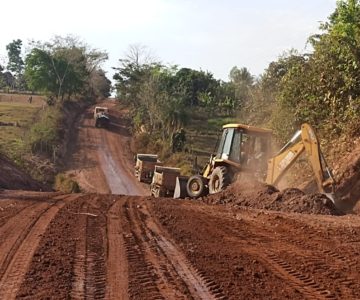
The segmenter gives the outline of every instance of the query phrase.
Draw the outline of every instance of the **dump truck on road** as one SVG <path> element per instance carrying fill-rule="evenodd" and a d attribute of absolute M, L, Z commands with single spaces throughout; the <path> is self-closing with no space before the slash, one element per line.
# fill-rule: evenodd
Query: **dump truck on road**
<path fill-rule="evenodd" d="M 110 121 L 108 109 L 107 107 L 95 107 L 94 112 L 95 127 L 99 127 L 108 128 L 110 124 Z"/>

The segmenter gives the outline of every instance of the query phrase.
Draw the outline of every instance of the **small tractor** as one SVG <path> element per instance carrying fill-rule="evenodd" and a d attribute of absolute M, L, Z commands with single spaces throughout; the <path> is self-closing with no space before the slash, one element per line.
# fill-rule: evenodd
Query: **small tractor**
<path fill-rule="evenodd" d="M 213 194 L 224 190 L 230 183 L 234 181 L 239 173 L 245 172 L 253 174 L 257 178 L 271 185 L 276 185 L 299 157 L 302 153 L 306 152 L 314 173 L 319 192 L 324 193 L 334 202 L 334 198 L 332 193 L 335 181 L 321 151 L 318 139 L 312 127 L 307 124 L 303 124 L 300 129 L 292 138 L 275 156 L 271 156 L 271 141 L 272 131 L 242 124 L 228 124 L 223 126 L 222 136 L 216 154 L 211 156 L 209 161 L 204 168 L 200 175 L 194 175 L 187 179 L 186 184 L 181 184 L 181 180 L 177 180 L 175 190 L 176 191 L 174 196 L 183 195 L 193 198 L 197 198 L 209 194 Z"/>
<path fill-rule="evenodd" d="M 107 107 L 95 107 L 94 112 L 95 127 L 97 127 L 108 128 L 110 124 L 110 121 L 108 109 Z"/>

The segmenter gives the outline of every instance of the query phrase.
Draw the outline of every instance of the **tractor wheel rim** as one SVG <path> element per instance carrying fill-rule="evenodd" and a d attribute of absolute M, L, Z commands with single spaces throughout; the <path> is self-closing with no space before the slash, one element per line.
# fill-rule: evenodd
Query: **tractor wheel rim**
<path fill-rule="evenodd" d="M 214 184 L 214 189 L 217 190 L 219 189 L 220 185 L 220 181 L 218 177 L 215 177 Z"/>
<path fill-rule="evenodd" d="M 197 181 L 193 181 L 195 182 L 192 182 L 191 186 L 191 190 L 194 191 L 199 191 L 200 187 L 199 183 Z"/>

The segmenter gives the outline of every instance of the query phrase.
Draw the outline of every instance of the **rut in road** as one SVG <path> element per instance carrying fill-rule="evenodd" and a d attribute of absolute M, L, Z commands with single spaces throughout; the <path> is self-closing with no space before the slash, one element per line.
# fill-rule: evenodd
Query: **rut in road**
<path fill-rule="evenodd" d="M 213 215 L 205 213 L 208 219 L 218 224 L 221 224 L 221 228 L 234 237 L 238 237 L 238 247 L 250 257 L 256 258 L 267 268 L 289 283 L 292 287 L 303 294 L 305 298 L 312 299 L 353 299 L 357 297 L 360 286 L 357 282 L 359 280 L 348 275 L 353 272 L 354 263 L 346 260 L 342 255 L 336 254 L 330 250 L 323 250 L 324 243 L 319 244 L 315 243 L 317 234 L 310 230 L 307 234 L 310 240 L 304 249 L 304 241 L 301 237 L 300 232 L 296 235 L 289 237 L 287 232 L 292 232 L 299 231 L 300 227 L 303 235 L 304 227 L 298 224 L 298 228 L 289 226 L 286 230 L 282 229 L 285 235 L 279 235 L 280 231 L 274 234 L 274 230 L 272 226 L 264 227 L 262 222 L 257 221 L 247 222 L 238 222 L 224 221 L 226 218 L 220 218 L 214 219 Z M 259 252 L 259 244 L 266 243 L 266 248 Z M 341 271 L 345 268 L 346 269 L 342 274 Z M 295 236 L 299 236 L 298 240 Z"/>
<path fill-rule="evenodd" d="M 108 299 L 115 299 L 117 298 L 126 300 L 128 297 L 128 263 L 126 259 L 126 255 L 125 244 L 123 236 L 123 229 L 121 219 L 121 207 L 124 201 L 114 200 L 115 202 L 108 211 L 107 218 L 107 268 L 107 274 L 106 297 Z"/>
<path fill-rule="evenodd" d="M 23 210 L 7 222 L 1 229 L 4 233 L 0 236 L 5 239 L 1 246 L 2 254 L 0 262 L 0 299 L 11 299 L 15 297 L 28 268 L 30 264 L 33 255 L 40 240 L 42 235 L 51 221 L 57 213 L 66 203 L 60 199 L 52 203 L 40 203 Z M 9 233 L 10 227 L 13 231 Z"/>
<path fill-rule="evenodd" d="M 124 236 L 129 264 L 129 294 L 130 298 L 139 299 L 225 299 L 225 298 L 218 286 L 209 286 L 199 274 L 197 270 L 191 266 L 184 256 L 171 241 L 166 238 L 157 225 L 153 222 L 144 202 L 127 201 L 123 207 L 123 213 L 126 219 L 126 224 L 124 224 Z"/>
<path fill-rule="evenodd" d="M 71 295 L 73 299 L 104 299 L 106 291 L 106 256 L 107 250 L 106 213 L 110 206 L 111 202 L 111 198 L 107 197 L 92 196 L 91 198 L 86 200 L 79 209 L 77 213 L 79 216 L 77 224 L 80 230 L 75 248 L 74 271 L 74 275 L 72 285 Z"/>
<path fill-rule="evenodd" d="M 223 290 L 230 299 L 238 299 L 240 294 L 243 298 L 278 298 L 280 291 L 283 298 L 287 297 L 293 299 L 360 299 L 359 250 L 352 241 L 357 240 L 355 235 L 359 226 L 358 222 L 354 223 L 353 227 L 348 227 L 352 224 L 345 219 L 338 218 L 339 222 L 328 216 L 328 225 L 316 217 L 311 217 L 311 223 L 303 219 L 303 216 L 294 214 L 259 212 L 245 209 L 241 210 L 235 210 L 218 207 L 201 205 L 190 202 L 184 202 L 180 205 L 175 201 L 156 200 L 151 202 L 151 211 L 155 211 L 157 217 L 163 226 L 182 249 L 194 266 L 200 268 L 205 276 L 228 288 Z M 264 287 L 251 290 L 250 286 Z M 267 290 L 268 295 L 261 294 Z M 215 242 L 221 240 L 221 245 Z M 343 225 L 337 225 L 341 221 Z"/>
<path fill-rule="evenodd" d="M 0 299 L 24 298 L 29 299 L 43 299 L 47 297 L 58 299 L 250 299 L 360 299 L 359 250 L 356 242 L 360 221 L 351 228 L 348 219 L 338 218 L 330 228 L 331 216 L 327 225 L 323 223 L 325 219 L 311 218 L 312 222 L 304 221 L 304 216 L 265 213 L 248 210 L 241 211 L 211 206 L 191 201 L 180 201 L 142 197 L 89 194 L 51 197 L 43 201 L 32 201 L 16 208 L 17 214 L 9 210 L 2 215 L 7 217 L 0 229 Z"/>

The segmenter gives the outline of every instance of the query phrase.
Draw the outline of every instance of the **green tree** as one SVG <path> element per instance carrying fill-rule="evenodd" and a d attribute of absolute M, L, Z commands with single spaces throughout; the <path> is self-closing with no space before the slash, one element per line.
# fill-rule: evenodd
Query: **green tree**
<path fill-rule="evenodd" d="M 235 65 L 231 70 L 229 75 L 230 81 L 235 83 L 236 84 L 242 84 L 246 86 L 250 86 L 253 85 L 254 81 L 254 78 L 246 67 L 243 67 L 239 69 Z"/>
<path fill-rule="evenodd" d="M 107 53 L 97 50 L 91 49 L 76 38 L 69 36 L 64 38 L 56 36 L 51 42 L 45 43 L 37 43 L 27 56 L 25 60 L 25 77 L 30 88 L 50 94 L 63 101 L 66 95 L 69 99 L 73 95 L 90 95 L 95 96 L 94 90 L 98 91 L 103 90 L 105 81 L 101 81 L 99 77 L 104 77 L 105 75 L 100 68 L 101 63 L 107 59 Z M 94 85 L 98 84 L 104 85 L 100 89 Z M 105 94 L 109 93 L 104 90 Z"/>
<path fill-rule="evenodd" d="M 355 0 L 337 1 L 337 7 L 326 22 L 320 26 L 321 34 L 313 35 L 309 39 L 314 51 L 310 54 L 300 54 L 293 50 L 280 57 L 277 61 L 271 63 L 252 90 L 252 108 L 255 113 L 260 111 L 268 116 L 265 108 L 272 107 L 271 120 L 272 126 L 282 140 L 287 140 L 290 134 L 304 122 L 309 122 L 324 134 L 328 140 L 335 136 L 352 134 L 356 135 L 360 130 L 360 76 L 359 68 L 360 64 L 360 2 Z M 270 105 L 265 103 L 270 99 Z"/>
<path fill-rule="evenodd" d="M 24 62 L 21 56 L 22 42 L 22 40 L 18 39 L 14 40 L 6 46 L 6 48 L 8 56 L 8 60 L 7 69 L 12 72 L 16 75 L 18 75 L 22 73 L 24 66 Z"/>
<path fill-rule="evenodd" d="M 1 64 L 0 66 L 0 88 L 4 88 L 6 84 L 5 85 L 5 80 L 3 72 L 4 70 L 4 68 Z"/>
<path fill-rule="evenodd" d="M 106 73 L 100 68 L 99 68 L 90 73 L 90 75 L 88 83 L 89 86 L 87 90 L 90 95 L 90 97 L 97 98 L 102 98 L 102 97 L 106 98 L 110 96 L 111 95 L 110 90 L 111 92 L 111 81 L 106 77 Z"/>
<path fill-rule="evenodd" d="M 236 66 L 231 69 L 229 74 L 230 82 L 233 85 L 235 93 L 234 98 L 234 110 L 240 111 L 244 111 L 244 107 L 247 105 L 250 100 L 251 96 L 251 89 L 254 83 L 254 78 L 251 74 L 246 67 L 240 68 L 239 70 Z"/>
<path fill-rule="evenodd" d="M 219 87 L 219 82 L 213 78 L 213 75 L 209 72 L 200 71 L 194 70 L 187 68 L 182 68 L 178 71 L 177 71 L 173 79 L 173 84 L 181 87 L 184 93 L 184 100 L 188 106 L 194 106 L 199 105 L 200 102 L 198 96 L 200 94 L 205 93 L 213 95 L 215 94 L 215 90 Z"/>

